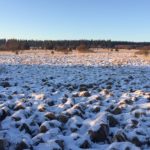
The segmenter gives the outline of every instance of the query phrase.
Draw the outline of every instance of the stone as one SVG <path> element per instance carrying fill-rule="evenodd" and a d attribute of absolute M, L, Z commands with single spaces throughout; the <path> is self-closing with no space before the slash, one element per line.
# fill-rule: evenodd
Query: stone
<path fill-rule="evenodd" d="M 0 86 L 5 87 L 3 88 L 11 87 L 10 83 L 6 81 L 4 81 L 0 83 Z"/>
<path fill-rule="evenodd" d="M 0 121 L 4 120 L 9 114 L 8 109 L 2 108 L 0 111 Z"/>
<path fill-rule="evenodd" d="M 121 108 L 117 107 L 115 107 L 111 112 L 112 114 L 117 115 L 122 113 L 122 112 Z"/>
<path fill-rule="evenodd" d="M 44 112 L 45 110 L 45 106 L 44 105 L 40 105 L 39 104 L 38 109 L 40 112 Z"/>
<path fill-rule="evenodd" d="M 94 107 L 96 108 L 92 108 L 92 112 L 94 113 L 98 113 L 100 111 L 100 107 L 98 106 Z"/>
<path fill-rule="evenodd" d="M 78 93 L 74 93 L 73 92 L 72 97 L 79 97 L 79 94 Z"/>
<path fill-rule="evenodd" d="M 17 150 L 22 150 L 30 148 L 29 147 L 29 145 L 25 142 L 27 141 L 23 140 L 21 142 L 17 144 L 16 149 Z"/>
<path fill-rule="evenodd" d="M 83 91 L 79 93 L 79 96 L 84 97 L 90 97 L 92 95 L 87 91 Z"/>
<path fill-rule="evenodd" d="M 109 130 L 109 126 L 106 124 L 100 124 L 100 126 L 98 130 L 97 131 L 89 130 L 88 134 L 89 134 L 92 141 L 95 142 L 103 142 L 107 140 L 108 138 Z"/>
<path fill-rule="evenodd" d="M 87 87 L 80 87 L 79 90 L 80 92 L 84 91 L 88 91 Z"/>
<path fill-rule="evenodd" d="M 0 138 L 0 150 L 7 150 L 8 141 L 6 139 Z"/>
<path fill-rule="evenodd" d="M 120 123 L 116 120 L 118 119 L 116 119 L 111 115 L 110 115 L 107 117 L 109 124 L 110 127 L 114 127 Z"/>
<path fill-rule="evenodd" d="M 64 114 L 61 114 L 57 117 L 60 122 L 65 123 L 68 121 L 69 117 L 68 116 Z"/>
<path fill-rule="evenodd" d="M 23 130 L 27 133 L 31 135 L 32 133 L 29 126 L 25 123 L 23 123 L 20 127 L 20 131 L 24 131 Z"/>
<path fill-rule="evenodd" d="M 48 129 L 45 125 L 41 125 L 40 128 L 40 132 L 43 133 L 47 132 L 48 130 Z"/>
<path fill-rule="evenodd" d="M 50 112 L 49 112 L 45 114 L 45 117 L 49 119 L 49 120 L 53 120 L 57 118 L 56 117 L 54 113 Z"/>
<path fill-rule="evenodd" d="M 62 140 L 56 140 L 55 142 L 59 145 L 62 150 L 64 150 L 64 141 Z"/>
<path fill-rule="evenodd" d="M 22 102 L 20 102 L 17 104 L 16 105 L 14 109 L 15 110 L 25 109 L 25 107 L 24 107 Z"/>
<path fill-rule="evenodd" d="M 113 140 L 113 141 L 118 142 L 123 142 L 127 141 L 127 137 L 123 131 L 121 130 L 119 131 L 114 135 Z"/>
<path fill-rule="evenodd" d="M 139 137 L 133 137 L 131 141 L 134 145 L 135 143 L 135 145 L 140 147 L 142 144 L 138 138 Z"/>
<path fill-rule="evenodd" d="M 85 140 L 80 144 L 80 148 L 85 149 L 89 149 L 91 146 L 88 140 Z"/>

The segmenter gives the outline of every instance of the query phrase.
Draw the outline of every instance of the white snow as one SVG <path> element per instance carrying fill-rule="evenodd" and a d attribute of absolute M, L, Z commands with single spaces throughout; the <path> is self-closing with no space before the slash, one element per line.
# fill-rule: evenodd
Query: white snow
<path fill-rule="evenodd" d="M 79 150 L 84 141 L 88 141 L 90 150 L 106 150 L 116 149 L 119 150 L 124 150 L 128 147 L 132 150 L 139 150 L 140 148 L 136 146 L 131 141 L 133 137 L 138 137 L 141 143 L 141 148 L 144 150 L 149 149 L 150 125 L 150 63 L 147 61 L 137 57 L 132 57 L 132 54 L 128 53 L 123 54 L 119 53 L 114 53 L 109 55 L 105 53 L 95 54 L 97 53 L 79 55 L 75 54 L 46 56 L 35 55 L 0 55 L 0 130 L 0 137 L 8 140 L 13 145 L 11 150 L 15 149 L 15 145 L 24 139 L 29 146 L 36 150 L 44 150 L 63 149 L 55 140 L 64 140 L 64 150 Z M 118 120 L 119 124 L 114 127 L 109 127 L 109 132 L 115 134 L 118 130 L 122 129 L 128 138 L 128 141 L 120 142 L 113 142 L 110 134 L 109 137 L 112 140 L 101 143 L 96 143 L 92 142 L 87 131 L 92 130 L 96 132 L 99 128 L 101 123 L 105 124 L 109 124 L 107 119 L 108 113 L 112 115 Z M 87 90 L 92 95 L 88 97 L 81 96 L 80 86 L 86 86 Z M 108 111 L 112 107 L 119 107 L 122 112 L 115 115 Z M 44 116 L 47 112 L 52 112 L 57 117 L 53 120 L 50 120 Z M 67 116 L 67 123 L 61 122 L 59 116 L 63 114 Z M 40 133 L 40 126 L 43 125 L 47 127 L 48 131 L 44 133 Z M 8 82 L 11 86 L 5 87 L 1 84 L 4 82 Z M 18 110 L 14 108 L 19 105 L 24 107 Z M 28 127 L 20 128 L 24 122 Z M 100 106 L 100 110 L 96 109 Z M 137 124 L 132 124 L 137 121 Z M 29 126 L 30 131 L 27 130 Z M 73 96 L 77 94 L 79 96 Z"/>

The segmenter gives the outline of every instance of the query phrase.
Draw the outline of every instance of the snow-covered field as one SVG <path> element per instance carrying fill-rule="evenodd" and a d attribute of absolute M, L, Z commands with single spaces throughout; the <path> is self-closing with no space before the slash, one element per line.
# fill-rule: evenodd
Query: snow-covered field
<path fill-rule="evenodd" d="M 72 54 L 65 55 L 61 54 L 56 54 L 52 55 L 48 54 L 28 54 L 12 55 L 6 54 L 0 55 L 0 150 L 21 150 L 25 149 L 42 150 L 78 150 L 82 149 L 99 150 L 146 150 L 150 149 L 150 62 L 134 56 L 134 53 L 118 53 L 115 52 L 111 53 Z"/>

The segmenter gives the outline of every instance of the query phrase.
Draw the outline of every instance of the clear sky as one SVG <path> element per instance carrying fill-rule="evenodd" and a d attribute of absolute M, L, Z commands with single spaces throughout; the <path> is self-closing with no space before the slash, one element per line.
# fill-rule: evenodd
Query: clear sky
<path fill-rule="evenodd" d="M 0 0 L 0 38 L 8 38 L 31 39 L 38 39 L 42 40 L 47 39 L 51 40 L 64 39 L 107 39 L 116 40 L 139 41 L 150 41 L 150 0 Z"/>

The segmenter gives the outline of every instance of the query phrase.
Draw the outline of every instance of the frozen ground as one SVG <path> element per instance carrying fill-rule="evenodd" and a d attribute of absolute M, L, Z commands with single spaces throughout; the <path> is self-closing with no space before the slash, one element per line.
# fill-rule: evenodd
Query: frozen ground
<path fill-rule="evenodd" d="M 146 150 L 150 149 L 150 63 L 135 56 L 131 53 L 94 53 L 90 54 L 74 54 L 64 55 L 60 54 L 50 55 L 27 54 L 13 55 L 6 54 L 0 55 L 0 141 L 0 149 L 17 150 L 29 149 L 38 150 L 78 150 L 82 149 L 99 150 Z"/>

